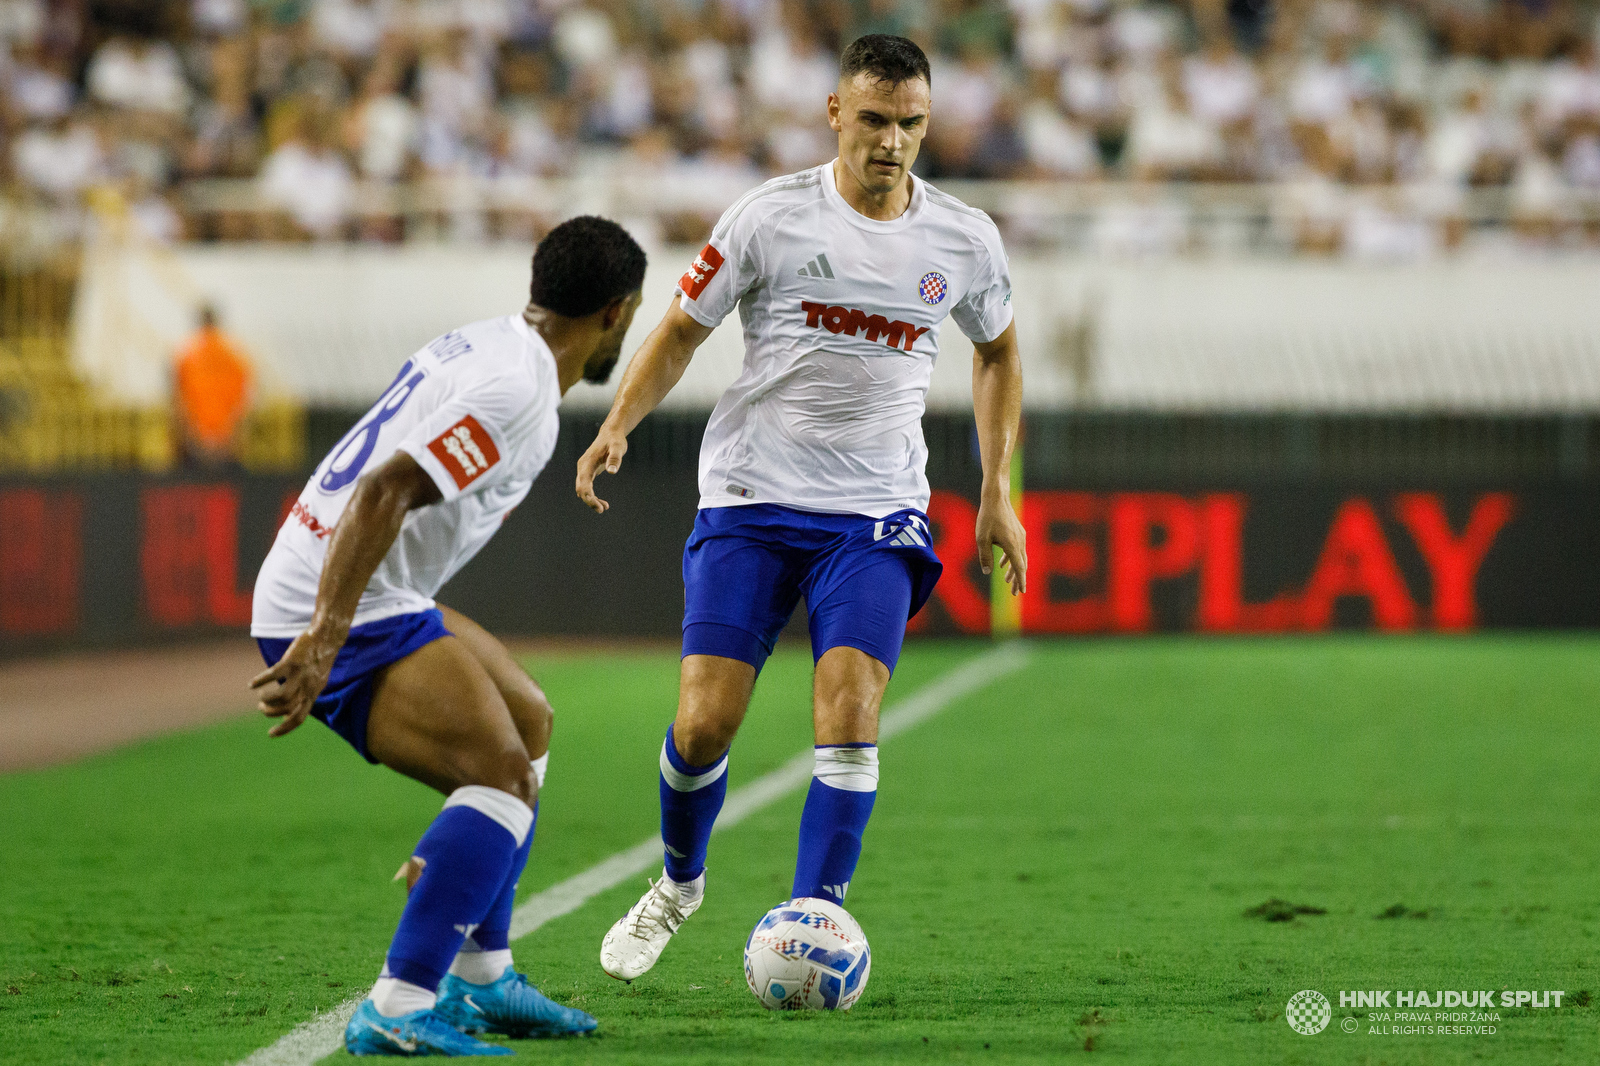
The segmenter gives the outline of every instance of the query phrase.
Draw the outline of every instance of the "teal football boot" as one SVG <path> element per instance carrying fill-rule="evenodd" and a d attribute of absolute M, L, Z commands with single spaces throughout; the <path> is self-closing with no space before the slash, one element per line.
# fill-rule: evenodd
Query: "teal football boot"
<path fill-rule="evenodd" d="M 360 1004 L 345 1029 L 345 1047 L 352 1055 L 433 1056 L 482 1056 L 515 1054 L 511 1048 L 482 1042 L 461 1032 L 435 1010 L 421 1010 L 394 1017 L 385 1017 L 378 1012 L 370 998 Z"/>
<path fill-rule="evenodd" d="M 597 1020 L 583 1011 L 558 1004 L 542 994 L 521 975 L 508 966 L 500 978 L 489 984 L 470 983 L 453 974 L 447 974 L 439 986 L 435 1012 L 464 1033 L 486 1032 L 517 1037 L 549 1037 L 587 1034 L 597 1028 Z"/>

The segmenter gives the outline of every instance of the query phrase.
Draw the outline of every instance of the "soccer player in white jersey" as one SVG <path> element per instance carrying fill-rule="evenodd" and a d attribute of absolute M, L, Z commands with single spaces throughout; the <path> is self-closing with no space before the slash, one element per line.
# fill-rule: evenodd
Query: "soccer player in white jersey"
<path fill-rule="evenodd" d="M 1026 569 L 1023 531 L 1010 505 L 1008 469 L 1019 422 L 1022 386 L 1006 257 L 992 220 L 909 174 L 930 119 L 930 68 L 920 48 L 904 38 L 870 34 L 847 47 L 826 111 L 840 151 L 832 163 L 768 182 L 730 208 L 679 285 L 679 297 L 631 361 L 609 416 L 577 467 L 576 492 L 597 512 L 607 507 L 593 492 L 597 473 L 619 469 L 628 434 L 679 380 L 695 350 L 736 305 L 747 342 L 743 371 L 719 402 L 706 429 L 700 461 L 700 509 L 684 555 L 685 609 L 680 702 L 659 758 L 665 874 L 604 937 L 600 961 L 608 974 L 629 981 L 648 970 L 704 895 L 707 842 L 726 790 L 727 756 L 762 665 L 803 593 L 814 654 L 815 770 L 802 817 L 792 896 L 844 901 L 878 785 L 877 713 L 908 623 L 930 594 L 942 568 L 929 543 L 922 413 L 946 314 L 976 345 L 972 387 L 984 478 L 975 541 L 986 574 L 998 545 L 1013 595 L 1023 591 Z"/>
<path fill-rule="evenodd" d="M 437 338 L 406 361 L 384 395 L 318 466 L 276 538 L 255 585 L 252 630 L 269 668 L 251 682 L 280 737 L 315 715 L 365 756 L 436 789 L 449 797 L 405 867 L 411 890 L 379 980 L 346 1027 L 346 1047 L 356 1054 L 510 1054 L 465 1034 L 486 1031 L 518 1036 L 582 1033 L 595 1028 L 594 1018 L 548 1000 L 513 969 L 508 939 L 515 889 L 530 850 L 553 717 L 544 695 L 493 636 L 460 614 L 434 604 L 433 594 L 487 542 L 525 495 L 556 447 L 559 399 L 579 380 L 606 381 L 639 302 L 646 255 L 619 225 L 585 216 L 556 226 L 534 252 L 530 303 L 521 314 L 471 324 Z"/>

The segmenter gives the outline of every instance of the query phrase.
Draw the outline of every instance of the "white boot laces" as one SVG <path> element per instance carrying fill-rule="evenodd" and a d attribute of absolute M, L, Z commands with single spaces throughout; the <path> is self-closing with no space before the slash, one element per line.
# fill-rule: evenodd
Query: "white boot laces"
<path fill-rule="evenodd" d="M 673 935 L 687 918 L 675 898 L 664 889 L 665 877 L 660 882 L 649 880 L 652 892 L 636 913 L 629 929 L 629 935 L 649 939 L 644 930 L 646 922 Z"/>

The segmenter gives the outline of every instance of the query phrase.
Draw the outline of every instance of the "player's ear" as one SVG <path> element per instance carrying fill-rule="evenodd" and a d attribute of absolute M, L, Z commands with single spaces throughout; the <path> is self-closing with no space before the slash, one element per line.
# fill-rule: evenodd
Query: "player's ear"
<path fill-rule="evenodd" d="M 839 94 L 835 92 L 831 92 L 828 97 L 826 110 L 829 124 L 832 130 L 837 133 L 842 131 L 841 109 L 842 105 Z"/>
<path fill-rule="evenodd" d="M 636 293 L 629 293 L 614 299 L 600 310 L 602 331 L 608 331 L 614 329 L 626 313 L 629 305 Z"/>

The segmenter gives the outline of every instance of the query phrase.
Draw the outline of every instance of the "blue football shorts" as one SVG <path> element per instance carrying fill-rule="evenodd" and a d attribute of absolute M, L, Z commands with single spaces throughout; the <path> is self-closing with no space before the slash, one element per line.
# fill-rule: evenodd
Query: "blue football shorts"
<path fill-rule="evenodd" d="M 400 615 L 353 627 L 339 652 L 325 687 L 314 703 L 311 714 L 330 727 L 370 763 L 377 763 L 367 749 L 367 729 L 376 672 L 439 638 L 451 636 L 437 607 L 421 612 Z M 293 641 L 279 638 L 257 638 L 258 647 L 268 666 L 276 665 Z"/>
<path fill-rule="evenodd" d="M 683 564 L 685 599 L 683 655 L 715 655 L 748 662 L 759 672 L 801 597 L 805 595 L 814 660 L 833 647 L 855 647 L 894 670 L 900 653 L 907 623 L 928 600 L 943 568 L 931 545 L 927 516 L 914 509 L 901 510 L 880 520 L 861 515 L 811 513 L 771 504 L 701 508 L 685 549 Z"/>

